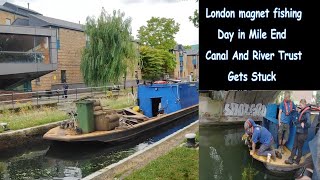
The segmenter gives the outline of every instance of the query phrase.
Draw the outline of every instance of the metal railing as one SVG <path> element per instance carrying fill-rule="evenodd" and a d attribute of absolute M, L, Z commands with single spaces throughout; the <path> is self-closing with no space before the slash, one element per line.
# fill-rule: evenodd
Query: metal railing
<path fill-rule="evenodd" d="M 18 108 L 28 104 L 33 106 L 53 104 L 63 102 L 67 102 L 77 100 L 86 97 L 94 97 L 100 95 L 106 97 L 110 96 L 119 95 L 123 89 L 119 88 L 124 86 L 122 85 L 118 85 L 114 86 L 106 86 L 96 87 L 76 88 L 67 90 L 67 95 L 64 94 L 64 89 L 50 90 L 45 91 L 23 92 L 13 92 L 4 94 L 0 94 L 0 110 Z"/>
<path fill-rule="evenodd" d="M 44 53 L 40 52 L 22 52 L 4 51 L 0 51 L 0 63 L 43 63 L 45 57 Z"/>

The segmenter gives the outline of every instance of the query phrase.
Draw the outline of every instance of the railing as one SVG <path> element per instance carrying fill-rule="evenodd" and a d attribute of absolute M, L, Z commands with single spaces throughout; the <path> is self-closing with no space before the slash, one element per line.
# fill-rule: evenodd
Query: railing
<path fill-rule="evenodd" d="M 74 101 L 86 97 L 94 97 L 100 95 L 104 96 L 120 95 L 121 89 L 119 88 L 124 85 L 116 85 L 117 89 L 113 88 L 116 86 L 112 86 L 92 87 L 83 88 L 67 89 L 67 97 L 65 97 L 63 89 L 51 90 L 46 91 L 24 92 L 13 92 L 4 94 L 0 94 L 0 110 L 7 109 L 12 109 L 21 107 L 25 104 L 28 103 L 34 106 L 37 105 L 45 105 L 63 102 Z"/>
<path fill-rule="evenodd" d="M 0 51 L 0 63 L 43 63 L 45 56 L 43 53 L 39 52 L 20 52 L 4 51 Z"/>

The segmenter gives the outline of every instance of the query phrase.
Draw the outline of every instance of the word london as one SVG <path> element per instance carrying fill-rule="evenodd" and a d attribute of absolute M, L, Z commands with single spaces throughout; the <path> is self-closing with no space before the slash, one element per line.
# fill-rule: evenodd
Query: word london
<path fill-rule="evenodd" d="M 241 52 L 235 51 L 231 59 L 234 60 L 250 60 L 248 59 L 257 60 L 273 60 L 276 54 L 274 53 L 267 52 L 263 52 L 260 50 L 252 50 L 250 55 L 250 51 L 248 50 L 245 52 Z M 279 59 L 282 60 L 301 60 L 302 58 L 302 53 L 301 51 L 297 52 L 287 52 L 283 50 L 278 50 Z M 206 59 L 209 60 L 228 60 L 229 58 L 228 54 L 229 54 L 228 50 L 222 53 L 212 53 L 212 51 L 210 49 L 206 54 Z"/>
<path fill-rule="evenodd" d="M 302 11 L 297 11 L 292 9 L 284 8 L 284 10 L 281 9 L 277 7 L 273 9 L 273 17 L 274 19 L 279 18 L 290 18 L 295 19 L 299 22 L 302 18 Z M 259 11 L 261 10 L 250 11 L 240 10 L 239 9 L 237 18 L 245 18 L 249 19 L 253 21 L 259 18 L 269 18 L 269 12 L 271 12 L 267 9 Z M 211 11 L 210 12 L 208 8 L 206 8 L 206 18 L 236 18 L 236 12 L 232 10 L 226 10 L 226 8 L 220 11 L 221 10 L 215 10 Z"/>

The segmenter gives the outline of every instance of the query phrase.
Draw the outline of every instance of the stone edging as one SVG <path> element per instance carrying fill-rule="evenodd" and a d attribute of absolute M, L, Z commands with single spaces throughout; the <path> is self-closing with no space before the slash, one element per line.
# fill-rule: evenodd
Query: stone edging
<path fill-rule="evenodd" d="M 141 151 L 137 152 L 130 156 L 116 163 L 110 165 L 102 169 L 91 174 L 82 180 L 99 180 L 114 179 L 114 176 L 121 174 L 127 174 L 146 165 L 151 161 L 165 154 L 171 150 L 175 147 L 181 144 L 185 138 L 185 134 L 192 132 L 195 132 L 199 130 L 199 119 L 197 121 L 174 133 L 155 143 Z"/>
<path fill-rule="evenodd" d="M 47 124 L 37 126 L 23 129 L 6 132 L 0 133 L 0 151 L 5 150 L 10 148 L 14 148 L 20 146 L 21 146 L 30 142 L 36 137 L 38 136 L 42 136 L 44 134 L 49 130 L 59 125 L 62 121 L 57 121 L 59 122 L 55 122 Z"/>

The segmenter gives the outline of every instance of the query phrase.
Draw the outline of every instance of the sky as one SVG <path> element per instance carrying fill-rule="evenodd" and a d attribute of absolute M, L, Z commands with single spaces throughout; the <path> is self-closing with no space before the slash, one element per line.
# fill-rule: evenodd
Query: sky
<path fill-rule="evenodd" d="M 137 31 L 141 26 L 146 25 L 148 20 L 152 17 L 158 17 L 173 18 L 176 22 L 180 24 L 180 31 L 176 34 L 175 39 L 178 44 L 189 45 L 198 44 L 198 29 L 190 22 L 188 17 L 193 14 L 194 10 L 198 8 L 198 2 L 195 0 L 0 0 L 1 5 L 7 1 L 27 8 L 29 2 L 30 9 L 34 10 L 46 16 L 77 23 L 85 24 L 87 16 L 93 16 L 98 17 L 103 7 L 107 12 L 112 13 L 113 10 L 117 10 L 119 9 L 126 14 L 126 16 L 132 18 L 132 33 L 136 38 Z"/>

